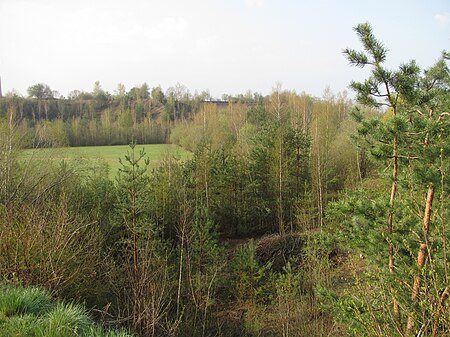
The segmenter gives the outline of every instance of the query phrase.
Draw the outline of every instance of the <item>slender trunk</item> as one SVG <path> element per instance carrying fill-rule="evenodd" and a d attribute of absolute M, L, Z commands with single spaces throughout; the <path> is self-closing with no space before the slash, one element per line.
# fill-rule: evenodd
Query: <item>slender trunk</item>
<path fill-rule="evenodd" d="M 184 246 L 185 228 L 185 224 L 186 220 L 184 219 L 183 223 L 183 227 L 181 230 L 181 246 L 180 250 L 179 271 L 178 283 L 177 296 L 177 316 L 176 314 L 177 319 L 179 319 L 180 299 L 181 295 L 182 275 L 183 260 L 184 254 Z"/>
<path fill-rule="evenodd" d="M 208 176 L 207 167 L 207 163 L 204 163 L 204 180 L 206 204 L 206 208 L 209 209 L 209 193 Z"/>
<path fill-rule="evenodd" d="M 134 222 L 133 227 L 133 250 L 134 268 L 134 274 L 135 278 L 137 278 L 138 264 L 137 244 L 137 240 L 136 225 Z"/>
<path fill-rule="evenodd" d="M 414 279 L 414 281 L 412 293 L 411 298 L 413 303 L 416 304 L 418 299 L 418 296 L 422 280 L 421 276 L 417 275 Z M 423 268 L 427 251 L 427 246 L 424 242 L 420 246 L 418 255 L 417 260 L 417 264 L 419 268 L 420 272 Z M 409 315 L 406 328 L 405 335 L 406 336 L 410 336 L 412 333 L 413 328 L 414 324 L 414 320 L 412 315 Z"/>
<path fill-rule="evenodd" d="M 7 175 L 6 180 L 9 184 L 11 178 L 12 166 L 13 143 L 14 131 L 14 120 L 15 110 L 12 106 L 9 110 L 9 117 L 8 144 L 7 165 Z"/>
<path fill-rule="evenodd" d="M 136 208 L 135 210 L 136 202 L 136 197 L 134 191 L 132 190 L 131 200 L 132 206 L 131 204 L 132 209 L 131 220 L 131 226 L 133 238 L 133 284 L 134 290 L 133 311 L 133 316 L 134 324 L 137 324 L 139 317 L 139 300 L 140 294 L 137 292 L 140 292 L 140 285 L 138 281 L 138 262 L 137 243 L 136 220 Z M 134 166 L 133 168 L 133 182 L 134 180 Z"/>
<path fill-rule="evenodd" d="M 431 210 L 434 197 L 434 185 L 430 183 L 428 188 L 426 204 L 423 222 L 423 227 L 425 243 L 428 243 L 428 237 L 429 229 L 431 214 Z"/>
<path fill-rule="evenodd" d="M 278 170 L 279 170 L 278 175 L 278 213 L 279 229 L 280 235 L 283 235 L 285 232 L 283 214 L 283 197 L 282 193 L 283 187 L 282 182 L 283 176 L 282 167 L 283 145 L 283 139 L 281 128 L 280 126 L 280 137 L 279 135 L 280 141 L 279 147 Z"/>
<path fill-rule="evenodd" d="M 47 121 L 48 119 L 48 100 L 44 100 L 44 107 L 45 117 Z"/>
<path fill-rule="evenodd" d="M 364 174 L 365 168 L 363 167 L 364 163 L 364 154 L 361 149 L 360 151 L 359 148 L 356 152 L 357 168 L 358 178 L 361 183 L 364 177 L 365 177 L 365 172 Z"/>
<path fill-rule="evenodd" d="M 137 214 L 136 209 L 137 199 L 135 187 L 133 186 L 131 193 L 132 201 L 131 199 L 132 205 L 132 215 L 131 213 L 132 220 L 133 242 L 133 252 L 134 272 L 134 276 L 137 281 L 138 271 L 138 263 L 137 240 Z M 135 166 L 134 163 L 134 148 L 132 158 L 133 162 L 132 173 L 132 180 L 134 184 L 136 180 Z"/>
<path fill-rule="evenodd" d="M 220 270 L 217 268 L 214 273 L 208 286 L 207 291 L 205 303 L 204 313 L 203 316 L 202 333 L 202 337 L 203 337 L 206 335 L 206 331 L 207 315 L 208 303 L 210 302 L 209 298 L 210 300 L 211 289 L 218 271 Z"/>
<path fill-rule="evenodd" d="M 322 169 L 321 156 L 320 145 L 320 141 L 318 137 L 318 126 L 316 123 L 316 127 L 315 129 L 316 133 L 317 149 L 317 168 L 318 190 L 318 205 L 319 227 L 322 228 L 323 226 L 323 196 L 322 175 Z"/>
<path fill-rule="evenodd" d="M 303 112 L 303 131 L 306 135 L 307 131 L 307 122 L 306 105 L 306 98 L 304 99 Z"/>
<path fill-rule="evenodd" d="M 388 222 L 388 234 L 391 239 L 393 232 L 393 213 L 397 188 L 398 163 L 397 150 L 398 140 L 398 136 L 399 135 L 395 134 L 393 140 L 393 171 L 392 178 L 393 178 L 389 205 Z M 395 297 L 395 290 L 391 289 L 393 300 L 393 304 L 394 316 L 397 322 L 400 322 L 400 310 L 399 305 Z M 394 246 L 390 241 L 389 246 L 389 270 L 392 275 L 395 267 L 394 260 Z"/>
<path fill-rule="evenodd" d="M 387 226 L 387 230 L 390 242 L 389 245 L 389 270 L 392 275 L 395 267 L 394 254 L 394 247 L 391 241 L 392 235 L 394 231 L 393 228 L 393 216 L 395 201 L 396 194 L 397 190 L 398 160 L 398 135 L 395 131 L 393 138 L 393 152 L 392 159 L 393 163 L 392 184 L 389 206 L 388 221 Z M 398 94 L 392 94 L 389 87 L 389 83 L 384 80 L 384 84 L 389 103 L 392 108 L 394 118 L 397 114 L 397 104 Z M 391 292 L 393 301 L 393 305 L 394 317 L 396 321 L 398 330 L 401 330 L 400 319 L 400 310 L 399 305 L 395 297 L 395 292 L 393 288 L 391 288 Z M 375 66 L 379 69 L 379 63 Z"/>
<path fill-rule="evenodd" d="M 299 145 L 297 143 L 296 152 L 296 183 L 295 198 L 297 202 L 299 200 L 300 192 L 300 185 L 301 161 L 300 162 L 301 156 L 301 150 Z"/>
<path fill-rule="evenodd" d="M 136 217 L 135 208 L 135 196 L 133 192 L 132 199 L 132 221 L 133 243 L 133 270 L 134 296 L 135 296 L 133 305 L 134 309 L 133 312 L 134 322 L 136 325 L 139 319 L 140 312 L 139 308 L 140 286 L 138 279 L 138 262 L 137 243 L 136 222 L 135 215 Z"/>
<path fill-rule="evenodd" d="M 281 118 L 281 113 L 282 105 L 280 93 L 281 93 L 281 84 L 277 83 L 274 94 L 275 94 L 275 102 L 272 101 L 272 105 L 275 111 L 276 116 L 278 124 L 278 138 L 279 142 L 278 155 L 278 164 L 277 162 L 278 169 L 277 184 L 278 190 L 277 203 L 278 209 L 277 213 L 278 217 L 278 227 L 280 235 L 285 233 L 283 214 L 283 197 L 282 193 L 283 187 L 283 174 L 282 170 L 283 158 L 283 128 Z"/>
<path fill-rule="evenodd" d="M 206 113 L 205 109 L 206 111 L 205 105 L 202 110 L 203 110 L 203 136 L 206 140 Z"/>
<path fill-rule="evenodd" d="M 8 125 L 7 137 L 5 145 L 4 158 L 1 158 L 4 160 L 5 166 L 2 165 L 2 170 L 5 170 L 2 173 L 3 176 L 1 189 L 0 194 L 1 192 L 0 198 L 4 198 L 5 202 L 8 203 L 9 196 L 10 182 L 11 184 L 12 167 L 13 157 L 12 159 L 13 151 L 14 124 L 14 108 L 10 107 L 8 110 L 9 117 L 8 115 L 9 122 Z M 0 153 L 2 153 L 4 149 L 0 149 Z"/>
<path fill-rule="evenodd" d="M 445 184 L 444 161 L 444 153 L 442 145 L 440 151 L 440 163 L 441 185 L 440 201 L 441 213 L 441 225 L 442 229 L 443 251 L 443 255 L 445 274 L 445 283 L 448 284 L 449 280 L 449 275 L 447 259 L 447 240 L 445 218 L 445 208 L 444 210 L 445 202 Z"/>
<path fill-rule="evenodd" d="M 38 117 L 40 120 L 41 116 L 41 104 L 42 104 L 40 99 L 38 99 Z"/>
<path fill-rule="evenodd" d="M 434 337 L 437 335 L 438 326 L 439 322 L 439 318 L 442 311 L 443 306 L 446 300 L 449 296 L 449 287 L 447 286 L 443 292 L 440 298 L 439 304 L 437 309 L 435 321 L 433 326 L 432 335 Z"/>
<path fill-rule="evenodd" d="M 328 201 L 328 176 L 327 172 L 328 168 L 327 166 L 329 162 L 329 145 L 330 141 L 329 120 L 329 105 L 327 101 L 326 106 L 326 123 L 325 144 L 323 153 L 324 155 L 324 159 L 322 165 L 323 166 L 322 173 L 322 183 L 323 187 L 322 200 L 322 226 L 323 224 L 324 211 Z"/>
<path fill-rule="evenodd" d="M 323 226 L 323 215 L 324 211 L 323 202 L 323 190 L 322 179 L 321 160 L 320 155 L 319 153 L 317 161 L 318 169 L 318 188 L 319 196 L 318 200 L 319 212 L 319 225 L 321 229 Z"/>
<path fill-rule="evenodd" d="M 434 196 L 434 188 L 433 184 L 429 184 L 423 221 L 424 243 L 421 243 L 419 251 L 417 260 L 417 264 L 419 268 L 419 272 L 421 272 L 423 268 L 425 263 L 425 259 L 428 247 L 428 237 L 430 222 L 431 214 L 431 210 L 433 202 Z M 413 287 L 411 298 L 413 303 L 417 303 L 422 279 L 420 274 L 415 277 Z M 406 336 L 411 335 L 413 328 L 414 324 L 414 320 L 412 314 L 408 318 L 406 330 Z"/>

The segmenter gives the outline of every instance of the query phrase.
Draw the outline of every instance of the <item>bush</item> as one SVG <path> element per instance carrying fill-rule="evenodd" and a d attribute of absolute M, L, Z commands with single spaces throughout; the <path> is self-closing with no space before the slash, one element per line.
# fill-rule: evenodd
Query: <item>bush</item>
<path fill-rule="evenodd" d="M 272 285 L 272 274 L 270 271 L 272 264 L 270 261 L 263 265 L 257 260 L 256 251 L 256 246 L 253 240 L 237 248 L 236 254 L 231 264 L 232 274 L 234 277 L 232 284 L 233 284 L 233 289 L 238 301 L 249 301 L 253 302 L 260 301 L 271 301 L 271 291 L 267 291 Z"/>

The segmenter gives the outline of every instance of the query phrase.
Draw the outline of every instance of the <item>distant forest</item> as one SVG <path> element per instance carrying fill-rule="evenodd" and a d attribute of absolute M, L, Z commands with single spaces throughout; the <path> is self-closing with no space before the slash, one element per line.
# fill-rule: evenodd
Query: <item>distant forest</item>
<path fill-rule="evenodd" d="M 137 143 L 164 143 L 168 141 L 170 125 L 191 119 L 200 109 L 206 103 L 210 102 L 221 107 L 236 103 L 247 104 L 254 104 L 261 103 L 264 99 L 261 95 L 249 93 L 232 97 L 224 94 L 220 100 L 213 100 L 207 91 L 197 94 L 191 94 L 187 88 L 179 84 L 169 89 L 165 92 L 158 86 L 150 89 L 146 83 L 126 91 L 124 85 L 120 84 L 114 94 L 104 91 L 99 82 L 95 82 L 93 92 L 71 91 L 66 99 L 46 84 L 40 83 L 30 86 L 27 91 L 28 97 L 23 97 L 17 92 L 7 93 L 5 97 L 0 98 L 0 116 L 6 116 L 8 107 L 14 105 L 23 128 L 34 130 L 24 145 L 28 147 L 103 145 L 129 144 L 133 138 Z"/>

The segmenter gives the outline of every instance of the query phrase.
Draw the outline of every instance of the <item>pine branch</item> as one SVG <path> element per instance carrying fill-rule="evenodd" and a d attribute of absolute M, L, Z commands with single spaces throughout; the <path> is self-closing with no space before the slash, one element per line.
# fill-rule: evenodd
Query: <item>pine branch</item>
<path fill-rule="evenodd" d="M 368 59 L 367 55 L 362 52 L 358 52 L 358 51 L 352 49 L 346 48 L 343 52 L 350 64 L 351 65 L 356 66 L 362 68 L 366 66 L 367 65 L 371 65 L 371 64 Z"/>

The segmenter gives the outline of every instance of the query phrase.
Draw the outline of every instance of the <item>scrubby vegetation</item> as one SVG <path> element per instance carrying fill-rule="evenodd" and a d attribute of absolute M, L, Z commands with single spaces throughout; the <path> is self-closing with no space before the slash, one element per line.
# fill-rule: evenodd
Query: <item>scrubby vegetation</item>
<path fill-rule="evenodd" d="M 67 100 L 38 96 L 31 98 L 9 97 L 1 99 L 0 168 L 0 274 L 5 284 L 0 310 L 0 333 L 42 336 L 79 334 L 116 336 L 125 333 L 107 332 L 92 322 L 77 303 L 84 303 L 96 321 L 104 326 L 125 327 L 138 336 L 359 336 L 444 336 L 449 333 L 447 238 L 450 117 L 448 54 L 424 73 L 413 61 L 393 72 L 383 67 L 387 52 L 366 23 L 355 28 L 365 51 L 345 50 L 350 63 L 371 68 L 371 77 L 362 83 L 351 83 L 358 96 L 355 104 L 344 93 L 335 95 L 328 89 L 321 99 L 275 87 L 270 96 L 242 96 L 218 102 L 182 94 L 182 89 L 164 94 L 160 88 L 135 88 L 128 93 L 121 89 L 113 98 L 97 84 L 91 96 L 81 92 Z M 142 135 L 159 129 L 161 142 L 170 141 L 192 152 L 192 157 L 182 160 L 168 156 L 156 168 L 140 145 L 132 143 L 120 159 L 118 172 L 112 180 L 106 164 L 97 163 L 54 163 L 23 156 L 23 149 L 31 146 L 72 145 L 149 142 Z M 47 292 L 63 302 L 53 303 Z M 8 298 L 27 296 L 26 301 Z"/>

